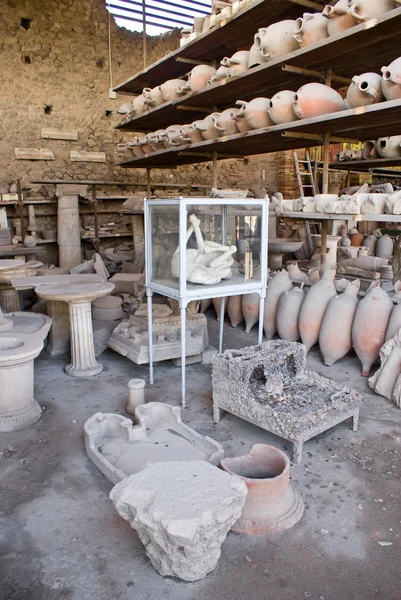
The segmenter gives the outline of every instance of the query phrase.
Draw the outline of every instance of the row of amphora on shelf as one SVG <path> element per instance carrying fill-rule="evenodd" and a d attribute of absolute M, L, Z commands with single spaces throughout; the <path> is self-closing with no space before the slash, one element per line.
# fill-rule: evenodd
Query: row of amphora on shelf
<path fill-rule="evenodd" d="M 254 46 L 248 51 L 238 51 L 231 57 L 226 57 L 222 60 L 218 69 L 206 64 L 196 65 L 188 75 L 188 82 L 181 79 L 172 79 L 154 88 L 146 88 L 133 101 L 125 103 L 116 111 L 120 114 L 126 114 L 129 118 L 140 115 L 150 109 L 160 106 L 166 102 L 174 101 L 191 92 L 198 92 L 215 83 L 222 83 L 231 77 L 240 75 L 252 68 L 292 52 L 300 47 L 302 48 L 395 8 L 397 3 L 401 5 L 401 0 L 341 0 L 333 7 L 327 5 L 322 13 L 305 13 L 303 17 L 296 20 L 285 20 L 259 30 L 255 37 Z M 364 89 L 365 81 L 355 81 L 355 87 L 359 86 L 361 92 L 365 94 L 367 105 L 380 100 L 376 97 L 372 98 L 372 88 L 375 97 L 377 85 L 375 79 L 372 84 L 368 81 L 368 89 Z M 400 96 L 387 96 L 387 89 L 393 84 L 400 83 L 399 77 L 392 75 L 391 66 L 382 68 L 384 78 L 389 82 L 382 88 L 386 99 L 393 99 Z"/>
<path fill-rule="evenodd" d="M 364 160 L 382 158 L 401 158 L 401 136 L 391 136 L 384 138 L 380 138 L 377 140 L 368 140 L 364 142 L 361 150 L 345 149 L 335 155 L 335 162 L 344 162 L 356 160 Z"/>
<path fill-rule="evenodd" d="M 336 270 L 325 269 L 321 279 L 308 288 L 298 287 L 296 277 L 293 281 L 286 269 L 272 275 L 269 281 L 265 302 L 263 329 L 266 337 L 270 341 L 277 333 L 281 339 L 289 341 L 302 341 L 308 351 L 318 343 L 326 365 L 331 366 L 346 355 L 353 347 L 362 364 L 363 370 L 362 374 L 367 376 L 372 366 L 379 357 L 380 350 L 386 340 L 391 339 L 401 327 L 401 282 L 396 283 L 393 298 L 375 281 L 362 300 L 357 299 L 361 281 L 335 280 Z M 246 333 L 258 322 L 259 294 L 247 294 L 240 297 L 230 297 L 227 304 L 230 319 L 234 327 L 246 319 Z M 219 316 L 219 307 L 217 302 L 214 306 Z"/>

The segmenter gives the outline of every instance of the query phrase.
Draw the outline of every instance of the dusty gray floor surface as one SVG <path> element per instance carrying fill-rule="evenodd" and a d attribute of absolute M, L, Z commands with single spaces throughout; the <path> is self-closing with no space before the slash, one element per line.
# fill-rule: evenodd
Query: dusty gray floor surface
<path fill-rule="evenodd" d="M 230 533 L 223 545 L 221 558 L 215 571 L 202 581 L 192 584 L 162 577 L 152 568 L 134 531 L 117 513 L 108 498 L 111 485 L 85 455 L 83 426 L 86 419 L 96 412 L 124 412 L 128 380 L 133 377 L 147 377 L 147 368 L 139 367 L 109 349 L 102 357 L 105 370 L 98 376 L 81 380 L 67 377 L 62 370 L 67 358 L 50 359 L 44 352 L 35 364 L 35 396 L 44 409 L 40 422 L 24 430 L 0 436 L 0 600 L 146 600 L 302 600 L 401 600 L 400 558 L 401 508 L 401 412 L 387 400 L 370 392 L 365 379 L 361 376 L 358 360 L 353 356 L 330 368 L 323 366 L 318 350 L 313 349 L 307 367 L 367 394 L 362 408 L 359 431 L 353 434 L 346 422 L 305 444 L 303 462 L 292 469 L 292 481 L 305 498 L 306 510 L 302 521 L 293 529 L 277 535 L 248 537 Z M 199 431 L 223 443 L 227 457 L 242 454 L 257 442 L 271 443 L 290 453 L 291 448 L 282 440 L 227 414 L 217 426 L 212 421 L 210 366 L 197 365 L 187 368 L 189 409 L 183 412 L 183 420 Z M 179 405 L 180 371 L 166 362 L 157 367 L 155 385 L 147 390 L 147 399 Z M 235 330 L 226 325 L 225 347 L 239 348 L 256 342 L 256 328 L 246 337 L 241 326 Z M 211 343 L 216 344 L 217 324 L 212 313 L 209 318 Z"/>

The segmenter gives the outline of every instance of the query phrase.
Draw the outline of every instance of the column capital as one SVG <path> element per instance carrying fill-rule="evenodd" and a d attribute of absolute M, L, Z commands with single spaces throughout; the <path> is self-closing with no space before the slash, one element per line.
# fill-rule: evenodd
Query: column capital
<path fill-rule="evenodd" d="M 88 192 L 88 186 L 80 184 L 69 183 L 60 184 L 56 185 L 56 193 L 57 197 L 70 196 L 78 196 L 85 197 Z"/>

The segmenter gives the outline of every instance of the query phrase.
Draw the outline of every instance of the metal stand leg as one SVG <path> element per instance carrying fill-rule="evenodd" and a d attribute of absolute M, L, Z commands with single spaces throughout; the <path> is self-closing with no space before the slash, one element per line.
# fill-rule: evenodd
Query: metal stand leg
<path fill-rule="evenodd" d="M 224 324 L 225 304 L 225 297 L 222 297 L 221 300 L 220 314 L 219 331 L 219 353 L 222 353 L 223 349 L 223 332 Z"/>
<path fill-rule="evenodd" d="M 352 417 L 352 431 L 355 432 L 356 432 L 358 428 L 359 416 L 359 408 Z"/>
<path fill-rule="evenodd" d="M 180 307 L 180 313 L 181 335 L 181 387 L 182 403 L 182 407 L 184 408 L 186 407 L 185 386 L 185 379 L 186 357 L 186 307 Z"/>
<path fill-rule="evenodd" d="M 153 327 L 152 304 L 152 297 L 153 293 L 148 289 L 147 290 L 148 317 L 148 334 L 149 342 L 148 340 L 149 356 L 149 383 L 151 386 L 154 382 L 153 375 Z"/>
<path fill-rule="evenodd" d="M 259 346 L 262 342 L 263 338 L 263 329 L 264 311 L 265 299 L 261 294 L 260 298 L 259 309 L 259 314 L 258 335 L 258 342 Z"/>

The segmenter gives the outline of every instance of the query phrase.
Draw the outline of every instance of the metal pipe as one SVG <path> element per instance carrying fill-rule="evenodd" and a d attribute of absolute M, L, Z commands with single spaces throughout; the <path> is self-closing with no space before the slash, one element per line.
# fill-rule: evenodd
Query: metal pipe
<path fill-rule="evenodd" d="M 147 44 L 146 23 L 146 0 L 142 0 L 142 20 L 143 30 L 142 34 L 143 38 L 143 65 L 144 69 L 146 69 L 147 63 Z"/>
<path fill-rule="evenodd" d="M 188 8 L 188 10 L 194 10 L 192 11 L 203 13 L 207 15 L 210 14 L 210 10 L 207 10 L 208 7 L 205 4 L 197 2 L 194 0 L 183 0 L 187 3 L 206 7 L 205 10 L 201 9 L 193 8 Z M 184 6 L 168 0 L 152 0 L 153 2 L 173 6 L 178 8 L 182 8 L 186 9 L 186 7 Z M 134 0 L 121 0 L 128 4 L 139 4 Z M 157 9 L 159 8 L 155 6 L 151 7 Z"/>
<path fill-rule="evenodd" d="M 163 12 L 164 13 L 173 14 L 182 17 L 189 17 L 187 18 L 191 20 L 193 19 L 192 15 L 187 15 L 181 12 L 173 11 L 175 10 L 167 9 L 162 7 L 160 8 L 156 6 L 148 5 L 148 8 Z M 131 0 L 124 0 L 124 2 L 126 2 L 130 4 L 130 5 L 142 7 L 144 6 L 145 2 L 141 1 Z M 132 10 L 132 9 L 121 6 L 121 10 L 128 10 L 126 11 Z M 107 4 L 109 4 L 111 0 L 107 0 Z M 173 5 L 178 7 L 180 6 L 178 5 Z M 146 13 L 146 9 L 145 7 L 145 11 Z"/>
<path fill-rule="evenodd" d="M 110 11 L 110 15 L 111 14 L 116 17 L 126 20 L 134 22 L 144 23 L 142 18 L 138 18 L 130 17 L 124 15 L 120 15 Z M 146 24 L 170 30 L 174 29 L 174 27 L 173 26 L 169 26 L 151 21 L 146 20 Z"/>
<path fill-rule="evenodd" d="M 167 21 L 171 23 L 177 23 L 183 25 L 187 27 L 192 25 L 192 20 L 189 16 L 189 21 L 183 21 L 178 19 L 166 17 L 147 11 L 145 14 L 145 18 L 146 20 L 146 15 Z M 120 11 L 138 14 L 142 16 L 141 20 L 143 23 L 143 10 L 139 10 L 128 8 L 123 8 L 120 6 L 107 2 L 107 6 L 111 8 L 120 10 Z M 125 18 L 125 15 L 116 15 L 122 17 L 120 18 Z"/>

